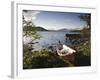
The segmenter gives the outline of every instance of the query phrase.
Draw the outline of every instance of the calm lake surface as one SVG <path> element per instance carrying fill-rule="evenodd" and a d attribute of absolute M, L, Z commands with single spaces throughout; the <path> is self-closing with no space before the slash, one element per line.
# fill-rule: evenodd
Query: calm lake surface
<path fill-rule="evenodd" d="M 63 32 L 60 31 L 58 32 L 59 31 L 55 32 L 57 31 L 53 32 L 49 31 L 51 32 L 45 31 L 40 31 L 38 32 L 41 36 L 42 37 L 38 40 L 35 41 L 39 43 L 33 44 L 33 46 L 35 49 L 33 50 L 39 50 L 44 48 L 48 48 L 50 46 L 57 46 L 59 41 L 63 44 L 70 45 L 71 45 L 70 41 L 68 39 L 66 42 L 66 38 L 65 35 L 68 34 L 80 34 L 77 32 Z M 30 38 L 24 38 L 24 42 L 26 43 L 30 41 Z"/>

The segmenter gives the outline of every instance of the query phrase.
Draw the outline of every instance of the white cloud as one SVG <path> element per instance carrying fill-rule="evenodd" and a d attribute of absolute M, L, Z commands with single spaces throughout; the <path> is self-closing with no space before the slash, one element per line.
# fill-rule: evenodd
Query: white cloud
<path fill-rule="evenodd" d="M 37 16 L 40 12 L 41 11 L 31 11 L 29 10 L 26 12 L 23 11 L 23 15 L 24 15 L 26 21 L 35 20 L 36 20 Z"/>

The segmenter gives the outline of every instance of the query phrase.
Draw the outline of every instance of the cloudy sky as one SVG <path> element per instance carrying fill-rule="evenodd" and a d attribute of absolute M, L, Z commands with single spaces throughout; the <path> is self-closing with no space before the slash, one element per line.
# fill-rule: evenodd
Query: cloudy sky
<path fill-rule="evenodd" d="M 80 20 L 79 16 L 82 14 L 87 14 L 85 13 L 78 13 L 64 12 L 59 12 L 45 11 L 38 11 L 28 10 L 24 10 L 23 13 L 24 16 L 26 21 L 31 20 L 32 20 L 32 21 L 36 26 L 40 26 L 46 28 L 44 29 L 55 30 L 64 29 L 62 28 L 67 29 L 82 29 L 85 25 L 86 23 L 84 21 Z"/>

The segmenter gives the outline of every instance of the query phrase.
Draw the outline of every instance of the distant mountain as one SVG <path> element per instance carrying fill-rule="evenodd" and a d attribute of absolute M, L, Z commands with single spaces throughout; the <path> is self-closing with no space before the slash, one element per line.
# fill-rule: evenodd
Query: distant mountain
<path fill-rule="evenodd" d="M 69 30 L 72 32 L 81 32 L 83 30 L 74 29 L 76 30 Z"/>
<path fill-rule="evenodd" d="M 67 31 L 76 32 L 80 32 L 82 30 L 76 29 L 68 29 L 64 28 L 57 30 L 48 30 L 40 26 L 35 26 L 37 27 L 31 27 L 37 31 Z"/>
<path fill-rule="evenodd" d="M 38 26 L 36 27 L 34 27 L 36 31 L 48 31 L 48 30 L 42 27 Z"/>
<path fill-rule="evenodd" d="M 65 29 L 60 29 L 56 31 L 70 31 L 70 30 L 63 28 Z"/>

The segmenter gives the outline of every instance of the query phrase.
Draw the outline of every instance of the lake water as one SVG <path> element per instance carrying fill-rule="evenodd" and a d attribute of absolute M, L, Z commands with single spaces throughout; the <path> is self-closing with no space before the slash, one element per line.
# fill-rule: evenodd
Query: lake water
<path fill-rule="evenodd" d="M 57 32 L 51 32 L 46 31 L 42 31 L 38 32 L 42 37 L 38 40 L 35 41 L 39 43 L 33 44 L 33 46 L 35 49 L 33 50 L 39 50 L 43 48 L 48 48 L 50 46 L 57 46 L 59 42 L 59 40 L 62 44 L 71 45 L 70 41 L 68 39 L 66 42 L 66 38 L 65 35 L 68 34 L 78 34 L 78 32 L 59 32 L 61 31 Z M 26 43 L 30 41 L 30 38 L 26 38 L 28 39 L 24 38 L 24 42 L 26 42 Z"/>

